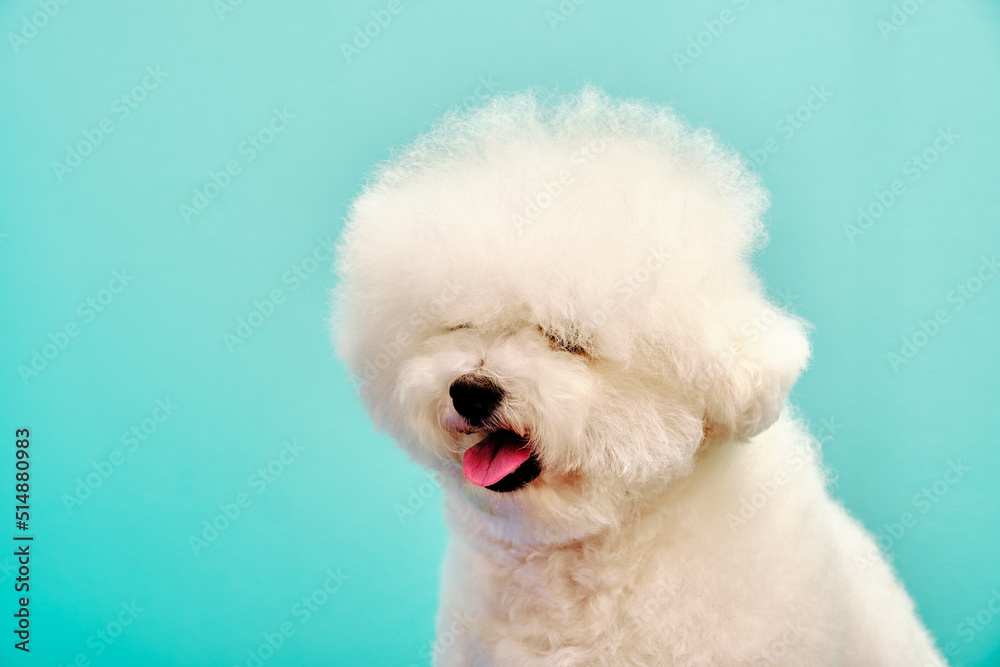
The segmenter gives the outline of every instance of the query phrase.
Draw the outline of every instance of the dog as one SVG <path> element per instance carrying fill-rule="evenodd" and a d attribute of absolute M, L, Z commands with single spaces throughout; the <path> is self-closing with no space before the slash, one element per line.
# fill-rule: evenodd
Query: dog
<path fill-rule="evenodd" d="M 494 97 L 476 109 L 451 111 L 427 133 L 377 167 L 349 210 L 337 251 L 333 328 L 336 343 L 372 420 L 440 480 L 450 539 L 443 568 L 435 666 L 764 665 L 879 667 L 939 667 L 945 664 L 907 594 L 869 533 L 829 495 L 819 445 L 785 399 L 809 359 L 808 324 L 771 303 L 750 262 L 766 241 L 762 220 L 770 197 L 746 164 L 709 131 L 693 128 L 669 109 L 635 100 L 614 100 L 590 85 L 570 94 L 515 93 Z"/>

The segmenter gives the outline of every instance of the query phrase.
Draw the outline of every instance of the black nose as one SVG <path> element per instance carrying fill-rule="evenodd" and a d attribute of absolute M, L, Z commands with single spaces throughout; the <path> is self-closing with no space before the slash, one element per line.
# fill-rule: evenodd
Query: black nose
<path fill-rule="evenodd" d="M 466 375 L 457 379 L 451 386 L 449 391 L 455 410 L 471 424 L 480 425 L 493 414 L 503 397 L 503 390 L 490 380 L 481 376 L 471 375 Z"/>

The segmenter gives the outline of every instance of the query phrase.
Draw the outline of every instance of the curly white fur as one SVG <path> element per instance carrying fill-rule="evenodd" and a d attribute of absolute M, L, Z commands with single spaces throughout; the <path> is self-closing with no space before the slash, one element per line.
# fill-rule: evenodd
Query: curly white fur
<path fill-rule="evenodd" d="M 815 441 L 792 416 L 781 417 L 784 399 L 810 356 L 804 323 L 768 303 L 748 258 L 764 244 L 762 218 L 768 199 L 757 178 L 708 131 L 692 129 L 668 110 L 636 102 L 616 102 L 590 87 L 575 95 L 542 99 L 532 92 L 497 98 L 481 109 L 448 115 L 433 130 L 381 166 L 352 206 L 339 250 L 336 330 L 339 347 L 371 416 L 420 463 L 441 473 L 451 540 L 444 570 L 436 665 L 841 665 L 873 667 L 936 667 L 944 664 L 885 560 L 871 560 L 873 539 L 828 496 Z M 506 392 L 495 421 L 529 437 L 542 469 L 541 477 L 517 491 L 500 493 L 470 484 L 462 474 L 462 453 L 484 436 L 457 414 L 448 392 L 453 381 L 469 372 L 488 378 Z M 738 519 L 742 502 L 771 483 L 774 491 L 750 519 Z"/>

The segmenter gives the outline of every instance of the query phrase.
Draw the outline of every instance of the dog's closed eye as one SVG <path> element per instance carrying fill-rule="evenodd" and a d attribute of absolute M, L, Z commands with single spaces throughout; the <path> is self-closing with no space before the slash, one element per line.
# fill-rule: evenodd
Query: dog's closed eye
<path fill-rule="evenodd" d="M 548 340 L 553 349 L 560 349 L 579 356 L 589 356 L 588 351 L 575 340 L 570 340 L 553 332 L 548 331 L 539 325 L 538 329 Z"/>

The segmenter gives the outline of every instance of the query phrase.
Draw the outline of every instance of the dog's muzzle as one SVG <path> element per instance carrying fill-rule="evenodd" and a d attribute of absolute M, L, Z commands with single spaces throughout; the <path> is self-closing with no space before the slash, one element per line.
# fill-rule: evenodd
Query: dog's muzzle
<path fill-rule="evenodd" d="M 463 472 L 468 482 L 497 492 L 509 492 L 521 488 L 540 476 L 541 467 L 527 435 L 501 427 L 482 429 L 483 438 L 463 453 Z M 460 377 L 451 384 L 449 391 L 455 411 L 471 426 L 481 428 L 491 423 L 504 397 L 504 390 L 488 378 L 474 374 L 467 374 Z"/>

